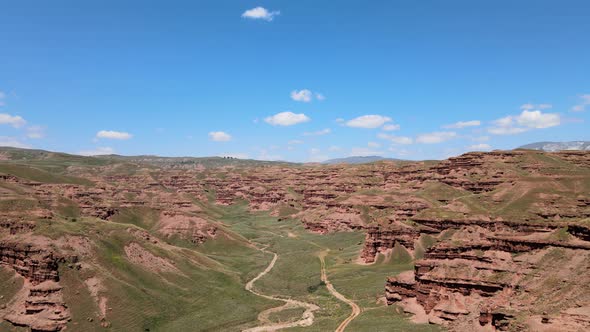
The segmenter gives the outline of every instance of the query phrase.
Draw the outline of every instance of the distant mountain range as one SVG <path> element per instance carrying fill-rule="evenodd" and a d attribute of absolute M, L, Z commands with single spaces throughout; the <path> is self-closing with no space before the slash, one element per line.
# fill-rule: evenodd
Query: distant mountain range
<path fill-rule="evenodd" d="M 0 160 L 20 161 L 35 160 L 44 160 L 48 162 L 56 162 L 61 161 L 66 165 L 87 165 L 108 164 L 125 162 L 130 163 L 153 165 L 158 167 L 188 169 L 204 167 L 205 168 L 213 168 L 225 166 L 255 166 L 274 165 L 285 164 L 283 165 L 297 164 L 280 161 L 271 161 L 244 159 L 239 159 L 231 157 L 168 157 L 149 155 L 125 156 L 112 154 L 108 155 L 85 156 L 34 149 L 25 149 L 0 146 Z"/>
<path fill-rule="evenodd" d="M 590 141 L 572 141 L 570 142 L 538 142 L 524 145 L 518 148 L 520 149 L 524 149 L 539 150 L 549 152 L 565 150 L 583 150 L 590 151 Z"/>
<path fill-rule="evenodd" d="M 400 161 L 399 159 L 387 158 L 386 158 L 379 156 L 353 156 L 349 157 L 341 158 L 327 160 L 321 163 L 324 164 L 361 164 L 374 162 L 386 160 L 395 161 Z"/>

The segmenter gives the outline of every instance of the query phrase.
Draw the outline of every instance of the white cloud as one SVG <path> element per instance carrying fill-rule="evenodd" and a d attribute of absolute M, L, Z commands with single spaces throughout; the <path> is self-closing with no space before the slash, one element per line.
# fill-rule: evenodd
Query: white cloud
<path fill-rule="evenodd" d="M 574 112 L 580 112 L 585 111 L 587 106 L 590 105 L 590 94 L 584 94 L 586 95 L 581 95 L 580 98 L 581 99 L 580 103 L 574 106 L 573 106 L 571 110 Z"/>
<path fill-rule="evenodd" d="M 457 137 L 457 134 L 454 132 L 434 132 L 432 133 L 422 134 L 417 136 L 416 138 L 416 142 L 418 143 L 429 144 L 435 144 L 444 142 L 452 139 Z"/>
<path fill-rule="evenodd" d="M 479 144 L 477 144 L 469 146 L 468 149 L 472 151 L 486 151 L 491 150 L 491 146 L 489 144 L 481 143 Z"/>
<path fill-rule="evenodd" d="M 292 99 L 296 101 L 303 102 L 307 103 L 312 101 L 314 98 L 320 101 L 322 101 L 326 99 L 326 98 L 323 94 L 319 93 L 315 93 L 308 89 L 304 89 L 300 90 L 293 90 L 290 94 L 291 99 Z"/>
<path fill-rule="evenodd" d="M 346 122 L 346 126 L 350 127 L 359 128 L 365 128 L 370 129 L 377 128 L 382 126 L 386 123 L 392 121 L 392 119 L 388 117 L 379 115 L 364 115 L 353 119 Z"/>
<path fill-rule="evenodd" d="M 291 140 L 288 143 L 289 145 L 293 145 L 302 144 L 305 142 L 301 140 Z"/>
<path fill-rule="evenodd" d="M 96 138 L 112 139 L 121 140 L 127 140 L 133 137 L 134 136 L 126 132 L 122 132 L 105 130 L 101 130 L 96 134 Z"/>
<path fill-rule="evenodd" d="M 384 125 L 381 129 L 385 131 L 393 131 L 398 130 L 400 129 L 400 125 L 396 124 L 386 124 L 388 125 Z"/>
<path fill-rule="evenodd" d="M 32 126 L 30 126 L 26 128 L 27 133 L 27 137 L 33 139 L 39 139 L 45 137 L 45 127 L 36 125 Z"/>
<path fill-rule="evenodd" d="M 0 146 L 8 147 L 23 148 L 31 148 L 31 146 L 25 143 L 21 142 L 17 139 L 13 137 L 0 136 Z"/>
<path fill-rule="evenodd" d="M 280 15 L 280 11 L 270 11 L 263 7 L 258 6 L 252 9 L 247 10 L 241 15 L 243 18 L 254 19 L 259 19 L 269 21 L 269 22 L 273 20 L 275 16 Z"/>
<path fill-rule="evenodd" d="M 86 150 L 78 152 L 79 155 L 88 156 L 107 155 L 114 154 L 115 152 L 113 148 L 109 147 L 97 147 L 96 149 L 92 150 Z"/>
<path fill-rule="evenodd" d="M 334 152 L 340 151 L 342 150 L 341 147 L 337 146 L 330 146 L 328 149 L 329 151 Z"/>
<path fill-rule="evenodd" d="M 405 145 L 413 143 L 413 139 L 409 137 L 391 135 L 383 133 L 379 133 L 377 136 L 382 139 L 388 140 L 395 144 L 401 144 Z"/>
<path fill-rule="evenodd" d="M 313 132 L 305 132 L 304 131 L 303 136 L 319 136 L 326 135 L 331 133 L 331 129 L 329 128 L 325 128 L 325 129 Z"/>
<path fill-rule="evenodd" d="M 555 113 L 543 113 L 539 110 L 531 111 L 524 110 L 519 116 L 515 118 L 518 124 L 526 127 L 538 129 L 547 128 L 560 125 L 561 120 L 559 114 Z"/>
<path fill-rule="evenodd" d="M 1 106 L 5 105 L 4 100 L 6 96 L 6 94 L 4 92 L 0 91 L 0 106 Z"/>
<path fill-rule="evenodd" d="M 460 121 L 453 124 L 443 126 L 443 128 L 448 129 L 461 129 L 467 127 L 480 126 L 481 124 L 482 123 L 478 120 L 473 120 L 469 121 Z"/>
<path fill-rule="evenodd" d="M 311 102 L 312 98 L 313 98 L 313 94 L 310 90 L 306 89 L 303 89 L 298 91 L 296 90 L 292 91 L 290 95 L 292 100 L 303 102 Z"/>
<path fill-rule="evenodd" d="M 13 116 L 9 114 L 4 113 L 0 113 L 0 125 L 5 124 L 10 125 L 15 128 L 19 128 L 25 125 L 26 121 L 20 116 Z"/>
<path fill-rule="evenodd" d="M 266 122 L 274 126 L 289 126 L 310 121 L 311 119 L 304 114 L 297 114 L 290 112 L 281 112 L 269 117 L 265 118 L 265 122 Z"/>
<path fill-rule="evenodd" d="M 508 135 L 519 134 L 534 129 L 542 129 L 557 126 L 561 124 L 561 118 L 559 114 L 555 113 L 544 113 L 539 110 L 530 110 L 524 109 L 519 115 L 513 116 L 507 116 L 496 120 L 492 122 L 494 126 L 488 129 L 489 133 L 497 135 Z M 528 108 L 529 104 L 526 104 L 520 107 Z"/>
<path fill-rule="evenodd" d="M 334 121 L 336 122 L 339 123 L 343 123 L 346 121 L 342 118 L 338 118 Z"/>
<path fill-rule="evenodd" d="M 208 134 L 210 139 L 211 140 L 217 142 L 223 142 L 230 141 L 232 138 L 232 136 L 222 131 L 214 131 L 216 132 L 211 132 Z"/>

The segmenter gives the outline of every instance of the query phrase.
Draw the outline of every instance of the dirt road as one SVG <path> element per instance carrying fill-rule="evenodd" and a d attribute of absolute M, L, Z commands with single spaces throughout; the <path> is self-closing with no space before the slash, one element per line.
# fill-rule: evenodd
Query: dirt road
<path fill-rule="evenodd" d="M 352 308 L 352 312 L 338 327 L 334 332 L 343 332 L 350 322 L 354 320 L 361 312 L 361 308 L 355 303 L 347 298 L 336 290 L 329 280 L 325 268 L 325 261 L 324 259 L 328 251 L 323 251 L 319 256 L 321 263 L 321 280 L 326 284 L 327 288 L 331 294 L 341 301 L 347 304 Z"/>
<path fill-rule="evenodd" d="M 256 295 L 272 300 L 275 300 L 285 302 L 285 304 L 279 307 L 268 309 L 260 313 L 258 317 L 265 325 L 243 330 L 243 332 L 269 332 L 298 326 L 303 327 L 311 326 L 314 321 L 314 311 L 320 309 L 319 307 L 313 304 L 281 297 L 266 295 L 258 292 L 253 289 L 254 283 L 272 270 L 279 256 L 275 253 L 270 252 L 263 249 L 258 249 L 264 252 L 272 253 L 274 256 L 267 268 L 246 284 L 245 289 Z M 271 313 L 279 312 L 288 309 L 299 307 L 306 308 L 300 319 L 294 322 L 288 323 L 271 323 L 268 318 Z"/>

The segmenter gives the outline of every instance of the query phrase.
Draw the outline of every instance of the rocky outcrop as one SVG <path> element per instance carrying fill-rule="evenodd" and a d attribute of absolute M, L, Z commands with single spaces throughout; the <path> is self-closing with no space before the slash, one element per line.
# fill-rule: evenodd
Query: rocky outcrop
<path fill-rule="evenodd" d="M 496 228 L 484 224 L 482 227 L 457 223 L 446 225 L 455 227 L 454 231 L 446 230 L 437 237 L 440 242 L 426 250 L 423 258 L 415 261 L 414 270 L 387 279 L 385 293 L 388 304 L 398 303 L 408 307 L 407 311 L 416 313 L 415 306 L 418 305 L 431 323 L 448 325 L 451 330 L 459 331 L 475 322 L 482 326 L 489 326 L 499 330 L 507 330 L 511 325 L 515 316 L 514 312 L 528 310 L 534 312 L 540 309 L 535 298 L 530 299 L 530 293 L 539 292 L 559 292 L 562 286 L 538 281 L 552 278 L 557 275 L 560 268 L 587 270 L 590 262 L 582 257 L 590 257 L 590 243 L 574 238 L 567 240 L 548 240 L 546 232 L 534 233 L 544 230 L 536 224 L 516 224 L 511 237 L 497 236 L 489 229 L 501 229 L 505 231 L 509 224 L 500 225 Z M 548 267 L 546 262 L 556 258 L 546 258 L 559 253 L 554 250 L 566 250 L 571 254 L 579 257 L 570 266 Z M 569 294 L 571 300 L 576 298 L 585 299 L 584 291 Z M 514 299 L 528 298 L 527 302 L 519 299 L 520 306 L 515 307 Z M 579 224 L 575 230 L 582 233 L 585 227 Z M 542 268 L 546 274 L 541 275 L 537 272 Z M 517 231 L 524 232 L 516 236 Z M 570 303 L 566 300 L 563 305 Z"/>
<path fill-rule="evenodd" d="M 69 311 L 63 300 L 59 281 L 58 264 L 66 259 L 57 256 L 49 249 L 28 244 L 13 242 L 0 242 L 0 264 L 13 269 L 26 280 L 21 292 L 22 296 L 17 296 L 17 300 L 4 319 L 17 326 L 29 327 L 33 331 L 59 331 L 64 329 L 70 317 Z M 76 260 L 73 256 L 70 260 Z"/>
<path fill-rule="evenodd" d="M 36 285 L 45 281 L 59 281 L 58 264 L 62 258 L 56 256 L 52 251 L 29 244 L 14 242 L 1 241 L 0 244 L 0 264 L 4 265 L 15 270 L 19 274 L 31 282 L 31 284 Z"/>
<path fill-rule="evenodd" d="M 408 249 L 413 250 L 415 242 L 420 236 L 420 231 L 413 227 L 399 223 L 385 228 L 374 225 L 368 227 L 366 230 L 365 242 L 363 250 L 361 253 L 361 259 L 366 263 L 370 263 L 374 262 L 378 253 L 393 249 L 396 243 L 398 243 Z"/>
<path fill-rule="evenodd" d="M 163 211 L 160 216 L 160 220 L 157 226 L 158 232 L 166 237 L 177 237 L 181 239 L 187 240 L 194 244 L 200 244 L 211 238 L 215 237 L 218 227 L 202 218 L 186 214 L 169 211 Z"/>
<path fill-rule="evenodd" d="M 17 302 L 10 312 L 3 318 L 7 321 L 16 326 L 31 328 L 31 331 L 48 332 L 60 331 L 64 329 L 70 319 L 70 312 L 63 300 L 61 285 L 54 281 L 45 281 L 35 285 L 25 284 L 22 292 L 28 293 L 22 302 Z"/>

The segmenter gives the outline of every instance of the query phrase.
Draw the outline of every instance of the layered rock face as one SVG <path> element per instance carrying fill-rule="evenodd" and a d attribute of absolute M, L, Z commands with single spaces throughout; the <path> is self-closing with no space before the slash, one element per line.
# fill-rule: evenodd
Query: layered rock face
<path fill-rule="evenodd" d="M 59 283 L 52 281 L 45 281 L 36 285 L 31 285 L 25 284 L 24 292 L 28 292 L 23 302 L 18 303 L 11 309 L 12 311 L 3 318 L 15 326 L 30 327 L 31 331 L 48 332 L 60 331 L 65 328 L 70 318 L 70 313 L 68 308 L 63 300 L 62 293 L 62 287 Z"/>
<path fill-rule="evenodd" d="M 414 271 L 409 271 L 388 279 L 386 285 L 386 297 L 389 304 L 400 304 L 419 321 L 448 325 L 453 330 L 482 330 L 490 329 L 505 330 L 519 328 L 515 317 L 521 315 L 529 317 L 538 316 L 541 326 L 549 330 L 564 320 L 568 321 L 568 331 L 583 330 L 590 328 L 590 311 L 578 310 L 578 319 L 567 313 L 584 306 L 588 301 L 587 277 L 570 274 L 570 270 L 583 271 L 590 269 L 590 243 L 568 233 L 569 237 L 557 239 L 554 235 L 562 229 L 536 227 L 532 230 L 530 225 L 515 225 L 511 229 L 505 222 L 499 234 L 478 226 L 464 226 L 454 229 L 448 228 L 438 237 L 439 242 L 426 250 L 423 258 L 416 261 Z M 551 294 L 559 298 L 559 303 L 547 303 L 535 293 Z M 555 285 L 554 278 L 562 278 Z M 585 284 L 579 289 L 575 284 Z"/>
<path fill-rule="evenodd" d="M 21 292 L 22 295 L 9 310 L 4 319 L 17 326 L 29 327 L 33 331 L 59 331 L 65 328 L 70 318 L 69 310 L 63 300 L 61 292 L 62 288 L 59 282 L 58 263 L 65 259 L 57 257 L 52 251 L 34 245 L 15 242 L 0 242 L 0 264 L 7 268 L 11 268 L 26 280 Z"/>
<path fill-rule="evenodd" d="M 53 253 L 43 248 L 38 248 L 30 244 L 1 241 L 0 244 L 0 264 L 10 267 L 33 284 L 38 284 L 45 281 L 59 281 L 58 268 L 59 258 L 55 257 Z"/>

